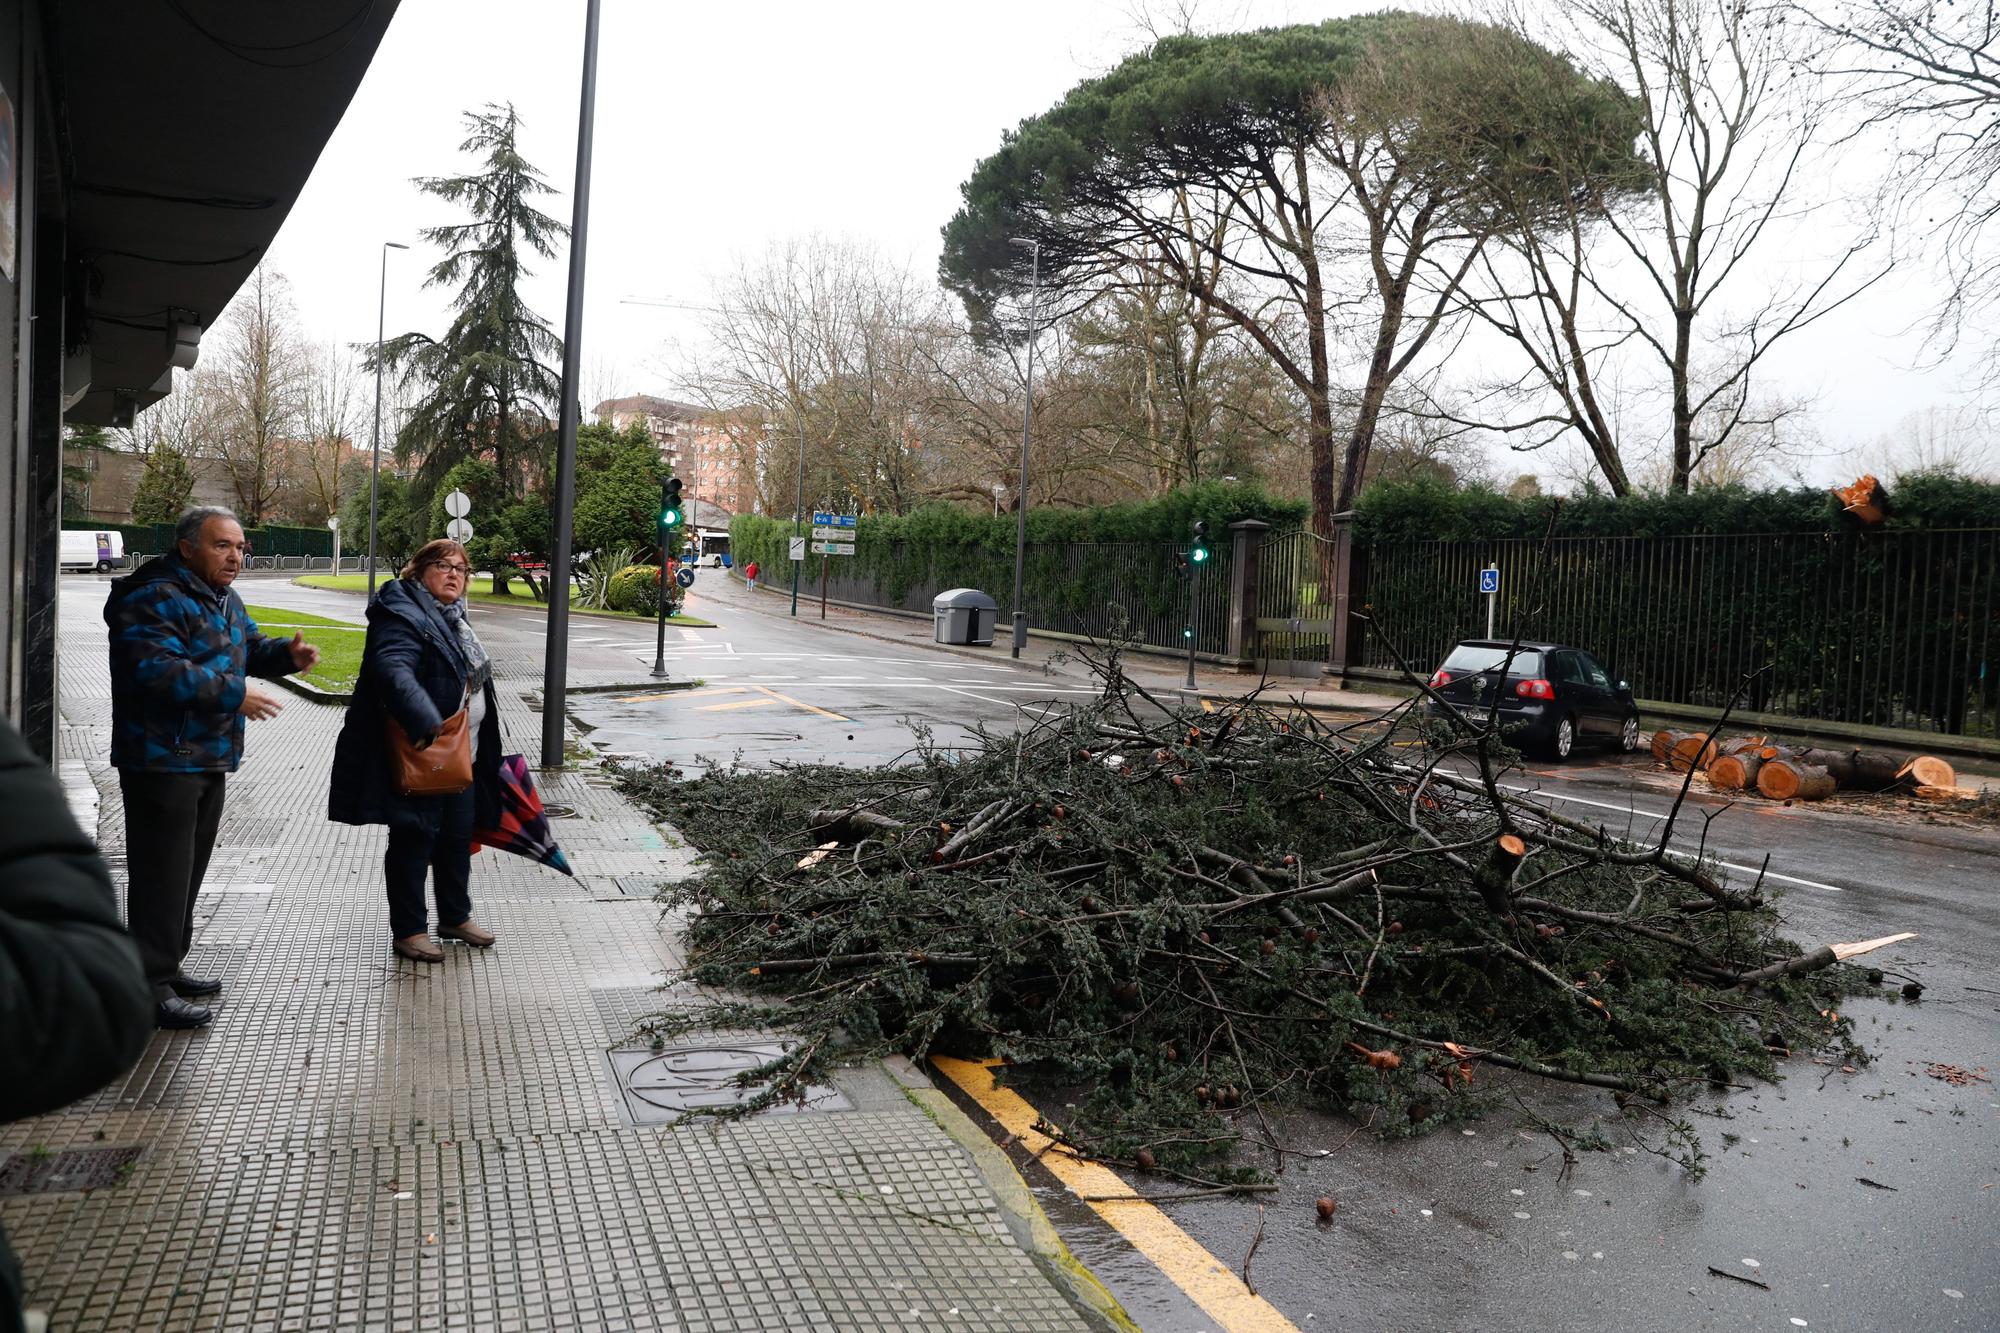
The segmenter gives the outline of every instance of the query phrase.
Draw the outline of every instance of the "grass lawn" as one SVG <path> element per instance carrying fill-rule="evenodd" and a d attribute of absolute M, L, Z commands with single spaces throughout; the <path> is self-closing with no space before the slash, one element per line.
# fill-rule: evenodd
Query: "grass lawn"
<path fill-rule="evenodd" d="M 540 610 L 545 609 L 544 604 L 525 591 L 496 594 L 492 591 L 490 573 L 473 576 L 468 594 L 474 602 L 505 605 Z M 367 592 L 368 582 L 366 574 L 303 575 L 293 581 L 301 586 L 349 592 Z M 584 609 L 571 605 L 572 614 L 614 618 L 654 623 L 656 616 L 603 610 Z M 688 616 L 668 617 L 668 624 L 697 628 L 714 627 L 715 622 Z M 525 586 L 514 580 L 514 586 Z"/>
<path fill-rule="evenodd" d="M 294 633 L 304 633 L 307 640 L 320 650 L 321 659 L 315 670 L 298 677 L 320 688 L 343 693 L 350 692 L 358 676 L 365 642 L 365 627 L 308 613 L 273 607 L 246 605 L 246 610 L 261 632 L 269 637 L 288 638 Z"/>

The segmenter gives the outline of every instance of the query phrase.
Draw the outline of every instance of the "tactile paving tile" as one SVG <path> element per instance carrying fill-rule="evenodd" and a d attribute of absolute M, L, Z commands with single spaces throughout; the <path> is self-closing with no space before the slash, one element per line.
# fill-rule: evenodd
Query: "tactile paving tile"
<path fill-rule="evenodd" d="M 1008 1236 L 968 1159 L 915 1107 L 653 1129 L 623 1122 L 604 1056 L 637 1019 L 687 997 L 653 988 L 676 964 L 676 925 L 625 883 L 659 884 L 687 873 L 692 853 L 630 807 L 594 769 L 538 775 L 546 799 L 576 811 L 556 826 L 577 879 L 492 851 L 473 860 L 474 913 L 501 938 L 491 951 L 446 944 L 443 965 L 410 964 L 391 954 L 381 876 L 384 830 L 327 823 L 325 781 L 341 711 L 300 701 L 251 731 L 246 762 L 231 782 L 210 881 L 268 889 L 202 894 L 189 970 L 225 979 L 208 1031 L 157 1034 L 127 1076 L 59 1113 L 0 1127 L 0 1153 L 143 1146 L 124 1183 L 83 1195 L 31 1196 L 0 1201 L 0 1217 L 24 1263 L 31 1299 L 66 1330 L 380 1329 L 741 1331 L 912 1328 L 1072 1330 L 1084 1325 Z M 123 896 L 124 813 L 104 754 L 109 692 L 99 605 L 69 597 L 62 604 L 64 743 L 99 786 L 98 836 Z M 539 681 L 539 640 L 492 635 L 503 732 L 530 750 L 539 727 L 523 698 Z"/>

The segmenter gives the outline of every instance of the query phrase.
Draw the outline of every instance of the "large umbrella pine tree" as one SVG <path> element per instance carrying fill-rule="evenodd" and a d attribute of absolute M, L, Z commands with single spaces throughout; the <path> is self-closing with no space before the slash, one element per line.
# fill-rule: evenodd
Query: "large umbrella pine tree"
<path fill-rule="evenodd" d="M 1314 528 L 1324 536 L 1361 487 L 1388 390 L 1463 307 L 1459 284 L 1498 229 L 1517 224 L 1536 190 L 1574 187 L 1547 169 L 1552 160 L 1626 174 L 1640 122 L 1618 88 L 1578 72 L 1565 57 L 1492 25 L 1393 11 L 1324 23 L 1210 36 L 1171 36 L 1074 89 L 1052 109 L 1023 121 L 961 186 L 965 204 L 944 230 L 941 275 L 979 327 L 1000 333 L 997 311 L 1018 305 L 1030 284 L 1030 255 L 1015 238 L 1039 241 L 1041 293 L 1055 316 L 1145 282 L 1175 286 L 1235 327 L 1293 383 L 1307 405 Z M 1336 335 L 1345 338 L 1358 382 L 1337 388 Z M 1506 178 L 1513 210 L 1497 207 L 1493 184 Z"/>

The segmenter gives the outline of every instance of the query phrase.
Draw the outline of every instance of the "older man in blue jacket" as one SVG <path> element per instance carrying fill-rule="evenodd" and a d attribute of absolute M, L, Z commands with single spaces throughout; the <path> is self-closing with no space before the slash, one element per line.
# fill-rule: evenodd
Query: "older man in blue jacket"
<path fill-rule="evenodd" d="M 129 878 L 126 919 L 154 993 L 157 1025 L 167 1028 L 198 1028 L 211 1021 L 211 1010 L 192 1001 L 221 991 L 221 981 L 187 976 L 182 965 L 192 942 L 193 911 L 223 811 L 225 778 L 240 765 L 246 719 L 270 719 L 283 707 L 276 696 L 247 677 L 276 678 L 315 666 L 319 653 L 297 633 L 289 641 L 261 636 L 232 587 L 248 552 L 243 530 L 229 510 L 204 506 L 185 513 L 176 526 L 175 550 L 114 581 L 107 605 L 113 697 L 112 764 L 118 769 L 126 819 Z"/>

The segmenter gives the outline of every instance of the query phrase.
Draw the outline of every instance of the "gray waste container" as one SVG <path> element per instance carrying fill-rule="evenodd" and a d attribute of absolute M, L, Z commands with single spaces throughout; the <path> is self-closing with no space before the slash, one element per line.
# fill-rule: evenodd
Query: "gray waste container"
<path fill-rule="evenodd" d="M 942 644 L 990 646 L 993 641 L 998 607 L 993 598 L 978 589 L 960 588 L 941 592 L 933 601 L 935 642 Z"/>

